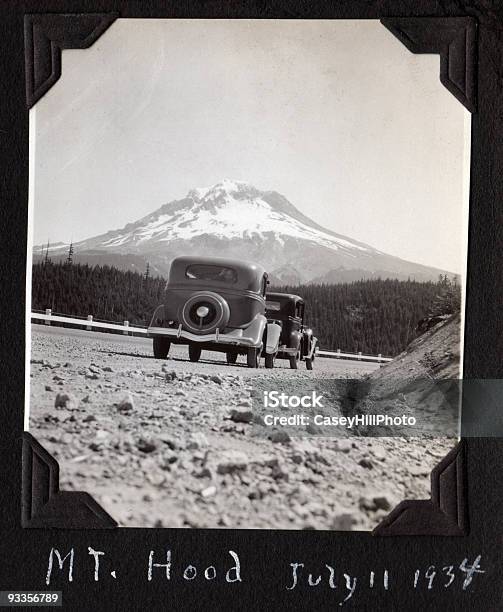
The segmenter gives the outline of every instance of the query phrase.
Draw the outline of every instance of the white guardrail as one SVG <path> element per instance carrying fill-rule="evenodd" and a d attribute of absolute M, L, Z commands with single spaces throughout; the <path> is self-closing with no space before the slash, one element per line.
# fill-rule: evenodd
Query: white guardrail
<path fill-rule="evenodd" d="M 349 359 L 367 361 L 374 361 L 380 363 L 389 362 L 393 360 L 392 358 L 388 357 L 383 357 L 381 353 L 376 356 L 372 355 L 365 355 L 360 352 L 356 353 L 349 353 L 341 352 L 339 348 L 336 352 L 319 350 L 316 353 L 317 355 L 327 357 L 334 358 Z"/>
<path fill-rule="evenodd" d="M 31 313 L 31 321 L 35 320 L 44 321 L 44 325 L 51 325 L 51 323 L 64 323 L 81 326 L 87 330 L 98 329 L 122 331 L 123 335 L 136 334 L 134 333 L 146 335 L 149 334 L 147 328 L 130 326 L 129 321 L 125 320 L 122 325 L 118 323 L 109 323 L 98 321 L 94 321 L 92 315 L 88 315 L 86 319 L 71 317 L 63 315 L 53 315 L 51 309 L 46 309 L 45 314 L 34 312 Z M 392 361 L 391 357 L 384 357 L 380 354 L 376 356 L 374 355 L 365 355 L 360 352 L 356 353 L 341 352 L 339 348 L 337 351 L 326 351 L 320 350 L 316 351 L 316 355 L 324 357 L 347 359 L 366 361 L 374 361 L 380 363 Z"/>
<path fill-rule="evenodd" d="M 132 333 L 138 333 L 146 335 L 148 332 L 146 328 L 135 327 L 129 325 L 129 321 L 124 321 L 123 324 L 113 323 L 107 323 L 98 321 L 94 321 L 92 315 L 88 315 L 86 319 L 70 317 L 63 315 L 53 315 L 50 309 L 46 309 L 45 314 L 33 312 L 31 314 L 31 319 L 44 321 L 45 325 L 51 325 L 52 322 L 59 323 L 65 323 L 84 327 L 88 330 L 92 330 L 94 328 L 101 329 L 122 331 L 124 335 L 128 335 Z"/>

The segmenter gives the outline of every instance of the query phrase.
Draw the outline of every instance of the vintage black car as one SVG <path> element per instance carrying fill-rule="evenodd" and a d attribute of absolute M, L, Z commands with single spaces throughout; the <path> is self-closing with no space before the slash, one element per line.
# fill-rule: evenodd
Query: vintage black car
<path fill-rule="evenodd" d="M 281 328 L 279 342 L 276 352 L 272 357 L 266 355 L 266 361 L 277 358 L 289 359 L 291 369 L 297 369 L 300 360 L 305 361 L 307 370 L 312 370 L 317 348 L 317 339 L 310 328 L 305 327 L 304 322 L 305 302 L 299 295 L 269 292 L 266 296 L 266 314 L 269 324 L 278 324 Z"/>
<path fill-rule="evenodd" d="M 171 343 L 188 345 L 190 361 L 198 361 L 202 350 L 225 352 L 228 364 L 235 364 L 239 354 L 246 354 L 248 367 L 257 368 L 263 354 L 266 358 L 266 367 L 271 367 L 271 360 L 268 355 L 276 353 L 281 329 L 277 323 L 267 321 L 265 297 L 269 277 L 262 267 L 253 263 L 221 258 L 182 256 L 172 260 L 166 287 L 164 304 L 155 309 L 148 331 L 149 336 L 153 338 L 153 351 L 156 358 L 167 358 Z"/>

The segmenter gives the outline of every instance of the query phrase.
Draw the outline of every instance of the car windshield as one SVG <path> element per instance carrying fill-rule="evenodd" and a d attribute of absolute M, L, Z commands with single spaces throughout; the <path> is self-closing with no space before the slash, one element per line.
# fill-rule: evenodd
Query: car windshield
<path fill-rule="evenodd" d="M 231 268 L 217 265 L 199 264 L 192 264 L 187 267 L 185 274 L 187 278 L 192 279 L 223 282 L 223 283 L 232 284 L 237 282 L 237 274 L 235 270 Z"/>

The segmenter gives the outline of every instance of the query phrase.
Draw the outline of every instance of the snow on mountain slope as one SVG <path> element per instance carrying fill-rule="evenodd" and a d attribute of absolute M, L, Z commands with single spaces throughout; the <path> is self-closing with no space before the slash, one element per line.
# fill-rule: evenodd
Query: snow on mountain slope
<path fill-rule="evenodd" d="M 75 261 L 88 261 L 92 263 L 107 263 L 113 254 L 115 263 L 121 255 L 121 267 L 139 267 L 138 257 L 148 261 L 155 271 L 165 274 L 174 255 L 185 254 L 218 255 L 251 259 L 265 265 L 277 282 L 306 282 L 329 275 L 330 282 L 351 278 L 353 269 L 357 278 L 379 275 L 400 278 L 436 279 L 440 271 L 392 257 L 372 247 L 321 227 L 299 211 L 283 196 L 273 191 L 261 191 L 244 182 L 224 180 L 210 187 L 190 190 L 185 198 L 168 203 L 143 218 L 120 229 L 74 244 Z M 44 246 L 34 248 L 35 255 L 43 253 Z M 128 257 L 136 257 L 135 261 L 128 264 Z M 52 258 L 59 253 L 56 249 L 51 251 Z"/>
<path fill-rule="evenodd" d="M 224 239 L 261 239 L 273 237 L 280 244 L 284 244 L 284 236 L 310 241 L 334 250 L 343 249 L 357 249 L 363 251 L 376 251 L 372 248 L 331 233 L 275 208 L 267 199 L 267 193 L 260 192 L 248 184 L 229 180 L 225 180 L 211 187 L 191 190 L 183 201 L 184 207 L 173 206 L 164 207 L 119 232 L 113 232 L 111 238 L 101 241 L 100 248 L 113 248 L 129 246 L 140 249 L 142 244 L 152 241 L 163 242 L 178 240 L 190 240 L 205 233 Z M 79 243 L 79 246 L 99 247 L 93 241 Z"/>

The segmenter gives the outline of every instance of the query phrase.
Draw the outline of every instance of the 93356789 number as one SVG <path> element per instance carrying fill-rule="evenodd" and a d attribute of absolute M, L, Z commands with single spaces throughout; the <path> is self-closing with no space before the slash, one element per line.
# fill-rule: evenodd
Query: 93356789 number
<path fill-rule="evenodd" d="M 43 592 L 35 591 L 0 591 L 0 606 L 6 607 L 15 606 L 62 606 L 62 591 L 47 591 Z"/>

